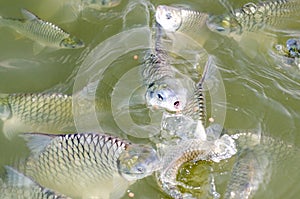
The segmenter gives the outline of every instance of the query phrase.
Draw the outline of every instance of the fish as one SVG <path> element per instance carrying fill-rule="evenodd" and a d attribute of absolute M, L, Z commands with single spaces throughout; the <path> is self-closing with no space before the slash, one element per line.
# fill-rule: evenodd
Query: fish
<path fill-rule="evenodd" d="M 12 167 L 6 166 L 5 167 L 7 175 L 7 183 L 3 182 L 0 178 L 0 193 L 1 199 L 14 199 L 12 198 L 24 199 L 71 199 L 71 198 L 55 192 L 56 191 L 51 190 L 40 185 L 34 181 L 30 178 L 21 173 Z"/>
<path fill-rule="evenodd" d="M 202 29 L 205 29 L 207 19 L 209 15 L 208 14 L 180 7 L 161 5 L 157 6 L 155 15 L 156 21 L 166 32 L 183 33 L 189 36 L 194 40 L 200 41 L 196 39 L 199 37 L 204 38 L 203 34 Z M 205 127 L 206 114 L 205 103 L 205 98 L 203 90 L 203 85 L 207 69 L 212 62 L 211 59 L 203 48 L 200 45 L 201 49 L 198 55 L 203 60 L 207 60 L 205 64 L 203 72 L 199 82 L 195 83 L 192 87 L 192 93 L 189 93 L 187 99 L 188 99 L 184 108 L 181 113 L 186 116 L 190 116 L 192 119 L 201 121 Z M 199 51 L 199 49 L 196 50 Z"/>
<path fill-rule="evenodd" d="M 204 71 L 201 78 L 199 82 L 195 83 L 193 86 L 193 92 L 191 96 L 189 97 L 185 107 L 182 111 L 182 115 L 188 116 L 194 120 L 199 121 L 201 121 L 203 126 L 206 126 L 206 105 L 205 100 L 204 85 L 207 75 L 208 72 L 211 65 L 214 64 L 214 60 L 212 56 L 209 56 L 205 66 L 204 67 Z"/>
<path fill-rule="evenodd" d="M 253 149 L 249 148 L 246 148 L 239 151 L 231 172 L 230 179 L 228 183 L 226 191 L 223 198 L 227 199 L 232 198 L 230 199 L 252 198 L 254 194 L 258 189 L 260 184 L 263 182 L 264 176 L 266 172 L 269 165 L 267 164 L 269 163 L 267 158 L 262 156 L 257 156 L 257 152 Z"/>
<path fill-rule="evenodd" d="M 166 49 L 162 45 L 161 41 L 162 37 L 162 32 L 160 24 L 156 24 L 156 35 L 154 48 L 154 52 L 149 55 L 146 55 L 142 70 L 142 76 L 147 88 L 145 96 L 147 104 L 152 107 L 162 108 L 168 111 L 175 112 L 181 111 L 184 108 L 186 100 L 186 90 L 178 79 L 175 78 L 176 72 L 172 65 L 169 62 L 169 56 Z"/>
<path fill-rule="evenodd" d="M 269 183 L 273 167 L 277 164 L 281 164 L 288 157 L 295 157 L 299 156 L 299 151 L 291 145 L 284 142 L 268 136 L 264 136 L 250 132 L 246 132 L 244 133 L 238 133 L 231 135 L 237 144 L 237 156 L 234 163 L 224 196 L 225 199 L 246 198 L 252 198 L 256 192 L 260 187 Z"/>
<path fill-rule="evenodd" d="M 181 32 L 191 36 L 192 37 L 198 36 L 196 35 L 201 35 L 202 38 L 204 36 L 202 35 L 201 34 L 202 30 L 206 28 L 206 22 L 209 16 L 210 15 L 206 13 L 180 7 L 162 5 L 158 5 L 156 9 L 155 18 L 157 22 L 158 23 L 162 26 L 164 30 L 171 32 Z"/>
<path fill-rule="evenodd" d="M 86 198 L 96 197 L 111 198 L 119 198 L 123 195 L 129 184 L 152 174 L 155 170 L 159 169 L 160 164 L 160 160 L 154 149 L 148 145 L 134 144 L 122 139 L 105 134 L 95 133 L 83 133 L 59 135 L 55 135 L 36 133 L 26 133 L 21 136 L 27 141 L 27 145 L 32 152 L 25 164 L 25 170 L 26 174 L 42 185 L 58 191 L 63 194 L 73 197 Z"/>
<path fill-rule="evenodd" d="M 185 193 L 182 193 L 178 187 L 179 186 L 183 187 L 187 189 L 193 189 L 193 188 L 181 182 L 177 181 L 177 175 L 180 168 L 183 164 L 190 161 L 194 162 L 201 161 L 211 161 L 218 162 L 223 159 L 227 159 L 233 156 L 236 152 L 236 148 L 234 140 L 228 135 L 223 135 L 222 137 L 216 140 L 211 141 L 199 139 L 193 139 L 185 140 L 181 141 L 178 145 L 168 146 L 168 149 L 163 153 L 162 158 L 162 168 L 156 172 L 157 179 L 158 183 L 164 192 L 165 192 L 173 198 L 184 198 Z"/>
<path fill-rule="evenodd" d="M 0 94 L 0 118 L 3 122 L 3 133 L 7 138 L 11 138 L 18 133 L 31 131 L 35 131 L 39 130 L 44 132 L 53 133 L 71 132 L 75 130 L 75 127 L 72 110 L 72 96 L 67 95 L 59 93 L 16 93 L 12 94 Z"/>
<path fill-rule="evenodd" d="M 246 4 L 241 7 L 243 8 L 236 9 L 229 13 L 221 15 L 210 15 L 207 21 L 207 25 L 209 29 L 215 32 L 226 35 L 230 35 L 234 34 L 236 35 L 240 35 L 244 32 L 252 32 L 263 29 L 266 27 L 273 27 L 279 24 L 284 22 L 284 20 L 290 19 L 290 17 L 298 13 L 299 7 L 299 0 L 275 0 L 273 1 L 267 1 L 256 3 L 256 4 L 251 2 Z"/>
<path fill-rule="evenodd" d="M 17 32 L 28 38 L 37 42 L 43 47 L 52 47 L 57 48 L 76 49 L 84 47 L 85 45 L 83 41 L 74 36 L 69 34 L 59 27 L 47 21 L 41 19 L 26 9 L 22 9 L 21 11 L 25 19 L 16 19 L 0 17 L 0 27 L 5 26 L 13 29 Z"/>
<path fill-rule="evenodd" d="M 188 36 L 201 46 L 203 46 L 207 41 L 210 35 L 209 31 L 206 27 L 206 22 L 210 14 L 203 12 L 201 12 L 187 8 L 176 6 L 172 6 L 160 5 L 156 7 L 155 18 L 156 22 L 160 24 L 163 28 L 163 29 L 169 33 L 181 33 Z M 206 56 L 207 53 L 203 51 L 200 56 L 202 57 Z"/>

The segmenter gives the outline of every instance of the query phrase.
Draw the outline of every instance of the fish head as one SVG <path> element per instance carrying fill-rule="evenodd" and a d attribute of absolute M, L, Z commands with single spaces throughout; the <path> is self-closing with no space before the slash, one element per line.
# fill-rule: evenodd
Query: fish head
<path fill-rule="evenodd" d="M 242 32 L 241 31 L 241 27 L 239 23 L 231 16 L 227 14 L 226 15 L 222 15 L 210 16 L 207 21 L 207 26 L 211 31 L 219 33 L 224 35 L 228 35 L 233 32 L 238 33 Z"/>
<path fill-rule="evenodd" d="M 125 178 L 130 181 L 141 179 L 152 174 L 152 173 L 160 168 L 160 160 L 155 150 L 151 147 L 147 145 L 143 145 L 133 144 L 127 147 L 126 150 L 121 153 L 118 159 L 118 170 L 121 175 Z"/>
<path fill-rule="evenodd" d="M 182 21 L 181 11 L 179 8 L 162 5 L 159 5 L 156 10 L 156 14 L 155 15 L 157 23 L 158 23 L 166 30 L 172 32 L 176 32 L 174 31 L 178 30 L 181 25 Z"/>
<path fill-rule="evenodd" d="M 185 95 L 180 88 L 172 88 L 174 85 L 164 82 L 156 82 L 158 83 L 154 83 L 150 84 L 146 92 L 146 98 L 147 104 L 153 107 L 166 109 L 167 110 L 173 112 L 178 112 L 183 110 L 186 104 Z"/>
<path fill-rule="evenodd" d="M 85 46 L 84 42 L 81 40 L 73 36 L 69 36 L 71 37 L 64 38 L 60 43 L 60 47 L 64 48 L 73 49 L 81 48 Z"/>

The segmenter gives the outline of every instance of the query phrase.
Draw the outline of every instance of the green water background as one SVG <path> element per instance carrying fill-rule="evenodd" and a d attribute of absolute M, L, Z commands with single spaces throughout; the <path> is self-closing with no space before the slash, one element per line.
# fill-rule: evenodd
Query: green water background
<path fill-rule="evenodd" d="M 41 1 L 33 0 L 29 1 L 4 0 L 0 2 L 0 15 L 17 18 L 21 18 L 20 8 L 26 8 L 46 20 L 54 23 L 83 40 L 86 44 L 86 48 L 75 50 L 63 50 L 51 51 L 46 50 L 37 55 L 32 54 L 34 42 L 29 39 L 22 37 L 9 28 L 0 27 L 0 92 L 5 93 L 28 92 L 41 92 L 46 90 L 72 92 L 72 78 L 88 53 L 96 46 L 109 37 L 128 29 L 139 27 L 145 24 L 145 14 L 141 12 L 136 12 L 133 8 L 146 6 L 145 1 L 122 1 L 120 5 L 110 9 L 103 9 L 99 11 L 92 10 L 79 14 L 73 11 L 69 1 L 63 0 Z M 213 33 L 210 33 L 206 46 L 208 52 L 217 58 L 217 64 L 226 90 L 226 115 L 224 127 L 230 129 L 250 130 L 260 128 L 265 135 L 276 137 L 296 147 L 300 146 L 299 102 L 300 94 L 299 90 L 300 72 L 297 66 L 288 67 L 272 57 L 269 50 L 277 42 L 283 42 L 288 35 L 297 35 L 297 31 L 286 34 L 280 33 L 265 38 L 261 32 L 239 42 L 227 37 Z M 300 175 L 297 170 L 300 160 L 299 156 L 290 159 L 286 162 L 282 162 L 283 171 L 276 171 L 270 184 L 262 186 L 255 198 L 296 198 L 300 193 L 299 185 Z M 23 141 L 18 137 L 8 141 L 1 133 L 0 138 L 0 171 L 3 172 L 3 165 L 11 165 L 25 157 L 29 153 Z M 135 194 L 135 198 L 168 198 L 165 194 L 161 192 L 156 184 L 153 176 L 152 176 L 138 182 L 129 188 Z M 152 2 L 155 6 L 159 4 L 181 4 L 200 11 L 219 14 L 227 11 L 218 1 L 208 1 L 160 1 Z M 120 77 L 137 62 L 127 59 L 135 53 L 117 59 L 118 64 L 123 66 L 121 70 L 115 69 L 111 73 L 116 73 L 103 80 L 105 89 L 109 94 Z M 103 130 L 117 134 L 121 132 L 121 130 L 105 116 L 106 120 Z M 109 96 L 102 96 L 104 105 L 101 110 L 109 110 Z M 248 1 L 229 1 L 232 6 L 238 8 Z M 289 23 L 286 28 L 292 28 L 298 24 Z M 290 21 L 300 20 L 296 18 Z"/>

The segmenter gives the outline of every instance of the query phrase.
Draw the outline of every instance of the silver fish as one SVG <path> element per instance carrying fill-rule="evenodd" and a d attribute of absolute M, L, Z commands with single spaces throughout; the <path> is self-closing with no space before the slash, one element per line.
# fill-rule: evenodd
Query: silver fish
<path fill-rule="evenodd" d="M 231 137 L 225 134 L 223 137 L 214 141 L 207 141 L 199 139 L 195 139 L 185 140 L 178 144 L 179 145 L 169 146 L 167 150 L 162 157 L 163 162 L 162 167 L 157 173 L 157 177 L 159 184 L 163 190 L 173 198 L 184 198 L 184 194 L 179 190 L 178 185 L 184 187 L 188 189 L 193 189 L 187 185 L 177 181 L 177 174 L 180 167 L 186 162 L 191 161 L 195 162 L 201 160 L 206 161 L 210 161 L 219 162 L 220 160 L 229 158 L 236 153 L 235 143 Z"/>
<path fill-rule="evenodd" d="M 1 178 L 0 181 L 0 195 L 1 199 L 16 199 L 14 198 L 23 199 L 70 199 L 69 197 L 62 195 L 51 190 L 41 186 L 28 177 L 24 175 L 16 170 L 8 166 L 6 166 L 7 178 L 7 182 L 1 182 Z"/>
<path fill-rule="evenodd" d="M 21 94 L 2 94 L 0 97 L 0 117 L 3 121 L 3 130 L 4 134 L 8 137 L 12 137 L 14 133 L 33 131 L 38 131 L 55 133 L 62 132 L 72 132 L 75 128 L 73 119 L 72 106 L 72 100 L 71 96 L 60 94 L 52 93 L 54 94 L 45 94 L 33 93 L 25 94 L 19 93 Z"/>
<path fill-rule="evenodd" d="M 71 49 L 80 48 L 84 47 L 84 42 L 66 32 L 57 26 L 49 22 L 43 20 L 39 18 L 35 15 L 27 10 L 23 9 L 21 11 L 25 18 L 26 19 L 12 19 L 8 18 L 0 17 L 0 26 L 6 26 L 11 28 L 15 30 L 25 36 L 45 46 L 60 48 L 67 48 Z"/>
<path fill-rule="evenodd" d="M 269 165 L 268 158 L 257 155 L 253 149 L 247 148 L 239 151 L 233 167 L 228 185 L 225 193 L 224 198 L 229 199 L 241 199 L 252 198 L 254 194 L 258 189 L 260 184 L 263 182 L 264 176 L 266 172 Z"/>
<path fill-rule="evenodd" d="M 166 110 L 175 112 L 180 111 L 184 108 L 186 101 L 186 90 L 183 86 L 180 81 L 175 78 L 175 70 L 169 62 L 169 56 L 167 52 L 163 47 L 161 43 L 162 35 L 161 25 L 157 24 L 157 30 L 155 42 L 154 53 L 146 56 L 142 71 L 142 76 L 146 85 L 147 85 L 146 98 L 147 103 L 152 106 L 166 109 Z"/>
<path fill-rule="evenodd" d="M 286 19 L 288 19 L 292 16 L 298 13 L 300 4 L 299 0 L 276 0 L 270 1 L 260 2 L 256 4 L 251 2 L 244 5 L 242 8 L 232 11 L 232 13 L 221 15 L 215 15 L 210 16 L 207 22 L 208 27 L 213 31 L 223 34 L 228 35 L 232 33 L 239 34 L 243 33 L 245 31 L 253 31 L 265 28 L 267 26 L 274 26 L 281 23 Z"/>
<path fill-rule="evenodd" d="M 267 136 L 260 136 L 256 134 L 252 133 L 238 133 L 231 136 L 236 139 L 238 151 L 236 159 L 232 169 L 231 174 L 224 197 L 226 199 L 248 198 L 252 198 L 260 186 L 269 182 L 272 169 L 273 166 L 277 164 L 281 164 L 282 161 L 288 157 L 295 157 L 299 156 L 299 152 L 291 145 L 289 145 L 283 142 Z"/>
<path fill-rule="evenodd" d="M 160 162 L 155 150 L 148 146 L 132 144 L 118 138 L 103 134 L 92 133 L 60 135 L 48 135 L 47 134 L 25 134 L 24 137 L 28 142 L 27 144 L 31 150 L 32 154 L 27 161 L 25 169 L 26 174 L 34 179 L 42 185 L 56 190 L 72 197 L 88 198 L 89 197 L 118 198 L 122 196 L 130 182 L 134 180 L 140 179 L 152 174 L 152 172 L 159 168 Z"/>

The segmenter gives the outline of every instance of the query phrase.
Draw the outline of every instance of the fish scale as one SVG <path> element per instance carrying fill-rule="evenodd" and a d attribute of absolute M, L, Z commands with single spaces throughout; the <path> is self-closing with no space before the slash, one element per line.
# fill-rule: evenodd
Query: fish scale
<path fill-rule="evenodd" d="M 69 37 L 70 35 L 51 23 L 47 22 L 44 21 L 40 19 L 36 19 L 35 22 L 36 23 L 33 23 L 30 21 L 23 23 L 22 22 L 24 30 L 31 33 L 33 35 L 39 35 L 40 39 L 47 41 L 49 44 L 54 43 L 59 43 L 65 38 Z"/>
<path fill-rule="evenodd" d="M 102 193 L 111 194 L 113 183 L 127 183 L 134 180 L 139 179 L 151 174 L 158 168 L 160 160 L 156 154 L 155 150 L 148 146 L 132 144 L 130 142 L 105 134 L 89 133 L 58 135 L 50 135 L 37 133 L 27 134 L 22 136 L 27 140 L 27 144 L 31 151 L 30 157 L 26 160 L 24 172 L 43 186 L 56 190 L 64 194 L 74 197 L 83 197 L 102 196 L 106 198 Z"/>
<path fill-rule="evenodd" d="M 205 127 L 206 123 L 206 113 L 205 98 L 201 84 L 198 84 L 198 86 L 195 85 L 194 93 L 192 97 L 188 101 L 185 107 L 182 112 L 183 115 L 189 116 L 195 120 L 200 120 Z"/>
<path fill-rule="evenodd" d="M 46 185 L 48 184 L 53 186 L 52 183 L 47 182 L 52 180 L 64 182 L 68 182 L 68 178 L 64 178 L 64 172 L 74 172 L 74 180 L 79 179 L 83 180 L 87 178 L 87 174 L 91 172 L 91 175 L 98 176 L 101 180 L 108 179 L 113 176 L 113 172 L 117 171 L 117 159 L 121 153 L 121 152 L 125 150 L 129 143 L 127 142 L 122 142 L 116 138 L 112 138 L 106 139 L 105 135 L 86 134 L 82 135 L 78 134 L 70 134 L 72 135 L 61 136 L 54 138 L 50 145 L 48 145 L 40 155 L 31 159 L 27 163 L 26 170 L 27 174 L 35 179 L 41 184 Z M 79 145 L 71 140 L 78 140 Z M 90 181 L 97 181 L 94 176 Z M 80 145 L 81 150 L 77 150 Z M 94 144 L 96 139 L 97 145 Z M 82 171 L 79 173 L 75 172 L 77 171 Z"/>
<path fill-rule="evenodd" d="M 258 135 L 258 134 L 248 132 L 242 133 L 238 132 L 230 136 L 236 140 L 238 151 L 236 159 L 231 172 L 230 173 L 230 178 L 228 182 L 226 191 L 224 195 L 224 199 L 252 198 L 253 196 L 259 188 L 261 186 L 268 184 L 274 168 L 272 167 L 277 167 L 290 158 L 299 157 L 300 151 L 294 146 L 272 137 Z M 285 168 L 279 168 L 280 170 Z"/>
<path fill-rule="evenodd" d="M 204 13 L 192 10 L 185 9 L 181 9 L 181 11 L 182 21 L 180 26 L 177 30 L 177 31 L 187 33 L 191 32 L 191 33 L 195 32 L 200 31 L 201 28 L 204 28 L 207 19 L 209 15 L 206 13 Z"/>
<path fill-rule="evenodd" d="M 60 194 L 41 186 L 28 177 L 10 167 L 6 166 L 7 176 L 7 182 L 2 183 L 0 178 L 0 193 L 1 199 L 11 199 L 15 198 L 22 199 L 22 198 L 27 199 L 71 199 L 68 197 Z"/>
<path fill-rule="evenodd" d="M 244 31 L 253 31 L 261 29 L 267 26 L 275 26 L 280 24 L 287 20 L 291 17 L 298 14 L 300 2 L 296 0 L 277 0 L 271 1 L 260 2 L 256 4 L 250 3 L 245 4 L 242 8 L 234 10 L 232 13 L 218 16 L 211 15 L 207 22 L 208 27 L 212 30 L 222 33 L 229 33 L 233 32 L 239 34 L 240 34 Z"/>
<path fill-rule="evenodd" d="M 3 129 L 4 134 L 9 137 L 14 133 L 30 131 L 39 131 L 55 133 L 60 132 L 70 132 L 75 129 L 72 110 L 72 97 L 67 95 L 52 93 L 54 94 L 28 93 L 20 93 L 16 94 L 2 94 L 0 97 L 0 114 L 1 118 L 4 122 Z"/>
<path fill-rule="evenodd" d="M 174 70 L 170 64 L 168 60 L 168 56 L 167 52 L 163 47 L 161 43 L 162 35 L 162 31 L 160 25 L 156 28 L 157 33 L 156 31 L 155 45 L 154 50 L 155 52 L 149 55 L 147 55 L 143 69 L 142 74 L 143 78 L 147 85 L 149 85 L 158 80 L 164 78 L 174 78 L 175 76 Z"/>
<path fill-rule="evenodd" d="M 84 47 L 84 42 L 71 35 L 52 23 L 45 21 L 36 16 L 32 13 L 22 8 L 22 13 L 26 19 L 16 19 L 0 17 L 0 26 L 6 26 L 11 28 L 15 30 L 25 36 L 35 41 L 44 46 L 59 48 L 80 48 Z"/>

